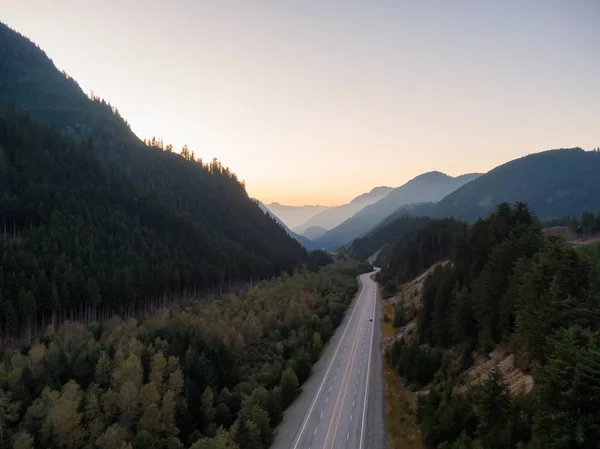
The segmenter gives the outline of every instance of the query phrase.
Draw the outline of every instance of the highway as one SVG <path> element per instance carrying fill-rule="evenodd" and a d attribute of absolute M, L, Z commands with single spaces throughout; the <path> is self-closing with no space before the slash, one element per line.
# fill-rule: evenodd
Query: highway
<path fill-rule="evenodd" d="M 319 361 L 313 368 L 313 375 L 303 386 L 303 392 L 286 412 L 282 424 L 278 427 L 275 441 L 271 447 L 275 449 L 335 449 L 339 448 L 364 449 L 384 449 L 384 416 L 381 360 L 379 319 L 380 309 L 376 291 L 377 287 L 370 277 L 373 273 L 360 275 L 361 287 L 346 315 Z"/>

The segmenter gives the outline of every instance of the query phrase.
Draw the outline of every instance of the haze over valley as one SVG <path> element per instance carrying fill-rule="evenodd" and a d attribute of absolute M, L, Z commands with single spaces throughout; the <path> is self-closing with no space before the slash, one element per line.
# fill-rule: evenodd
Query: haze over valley
<path fill-rule="evenodd" d="M 327 3 L 312 1 L 156 2 L 0 0 L 0 449 L 482 449 L 567 449 L 600 447 L 600 83 L 600 8 L 595 2 L 411 2 Z"/>

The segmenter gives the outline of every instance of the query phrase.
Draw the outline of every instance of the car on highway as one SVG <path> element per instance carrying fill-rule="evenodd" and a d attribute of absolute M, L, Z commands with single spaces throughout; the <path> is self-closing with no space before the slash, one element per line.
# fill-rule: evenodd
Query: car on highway
<path fill-rule="evenodd" d="M 376 289 L 374 289 L 373 292 L 376 292 Z"/>
<path fill-rule="evenodd" d="M 369 318 L 369 321 L 373 321 L 373 319 L 371 318 Z"/>

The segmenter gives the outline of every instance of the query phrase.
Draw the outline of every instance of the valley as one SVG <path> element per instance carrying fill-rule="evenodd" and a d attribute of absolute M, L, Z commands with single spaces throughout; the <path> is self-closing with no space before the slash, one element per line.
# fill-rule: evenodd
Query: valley
<path fill-rule="evenodd" d="M 592 449 L 600 446 L 600 149 L 597 145 L 598 64 L 600 11 L 592 4 L 526 5 L 516 2 L 477 6 L 386 2 L 335 4 L 285 1 L 229 5 L 219 2 L 103 2 L 93 5 L 30 0 L 3 4 L 0 26 L 0 449 Z"/>

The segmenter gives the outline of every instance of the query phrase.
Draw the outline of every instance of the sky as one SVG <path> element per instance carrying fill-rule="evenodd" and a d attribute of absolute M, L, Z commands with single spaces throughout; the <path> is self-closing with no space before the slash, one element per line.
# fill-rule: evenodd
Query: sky
<path fill-rule="evenodd" d="M 32 39 L 52 58 L 55 64 L 75 78 L 86 93 L 92 91 L 116 106 L 140 138 L 156 136 L 180 149 L 184 143 L 205 160 L 215 157 L 245 180 L 248 193 L 266 203 L 337 205 L 379 185 L 397 186 L 426 171 L 438 170 L 453 176 L 471 172 L 485 172 L 509 160 L 548 149 L 579 146 L 589 149 L 600 145 L 600 3 L 596 0 L 505 0 L 501 1 L 301 0 L 172 0 L 0 0 L 0 20 Z"/>

